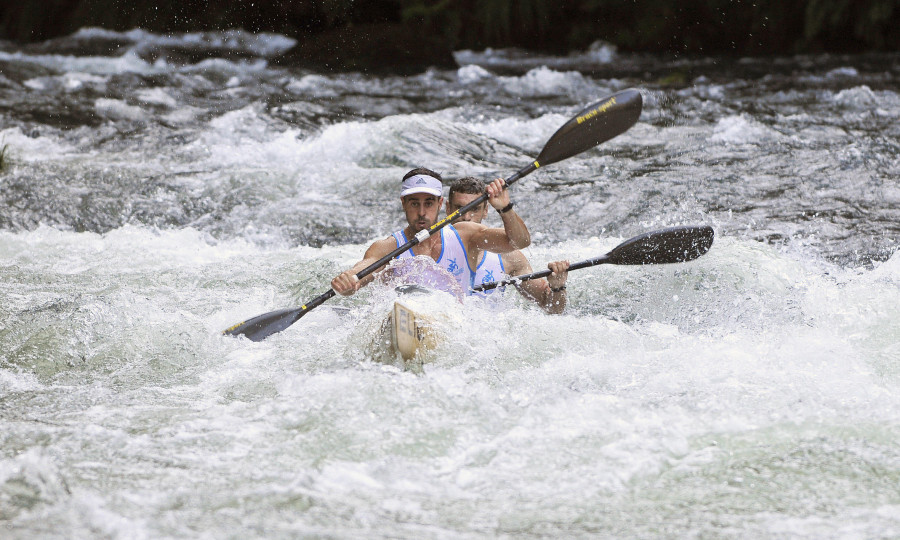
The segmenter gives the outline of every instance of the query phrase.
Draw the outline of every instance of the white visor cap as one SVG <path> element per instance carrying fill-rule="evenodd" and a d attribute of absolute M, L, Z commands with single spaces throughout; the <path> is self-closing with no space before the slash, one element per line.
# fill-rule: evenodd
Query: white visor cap
<path fill-rule="evenodd" d="M 431 176 L 418 174 L 408 178 L 402 182 L 401 190 L 401 197 L 416 193 L 425 193 L 433 195 L 437 197 L 442 197 L 443 189 L 441 181 Z"/>

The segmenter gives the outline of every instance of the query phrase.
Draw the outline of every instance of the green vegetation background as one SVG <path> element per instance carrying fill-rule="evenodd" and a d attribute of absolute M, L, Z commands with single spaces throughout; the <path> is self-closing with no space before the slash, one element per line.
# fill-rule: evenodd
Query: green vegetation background
<path fill-rule="evenodd" d="M 615 44 L 622 50 L 683 54 L 721 54 L 754 55 L 835 52 L 900 51 L 900 0 L 681 0 L 201 0 L 28 0 L 7 3 L 0 13 L 0 39 L 29 43 L 69 34 L 83 27 L 96 26 L 117 30 L 140 28 L 160 33 L 241 28 L 255 32 L 275 32 L 302 39 L 327 31 L 359 27 L 361 32 L 376 24 L 397 26 L 393 33 L 423 36 L 452 50 L 515 47 L 557 53 L 583 49 L 598 39 Z"/>

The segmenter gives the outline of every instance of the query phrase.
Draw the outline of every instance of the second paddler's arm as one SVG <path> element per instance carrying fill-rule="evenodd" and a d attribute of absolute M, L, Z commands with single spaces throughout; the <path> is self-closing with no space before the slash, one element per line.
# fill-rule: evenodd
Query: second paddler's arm
<path fill-rule="evenodd" d="M 549 314 L 562 314 L 567 304 L 566 284 L 569 261 L 558 261 L 547 264 L 552 274 L 546 279 L 537 279 L 524 281 L 514 284 L 518 291 L 525 297 L 535 302 Z M 519 250 L 502 256 L 506 272 L 511 276 L 523 275 L 532 273 L 532 268 L 526 257 Z"/>
<path fill-rule="evenodd" d="M 337 276 L 332 280 L 331 285 L 335 292 L 343 296 L 348 296 L 354 294 L 362 287 L 373 281 L 375 277 L 375 273 L 370 274 L 358 280 L 355 275 L 394 250 L 396 246 L 393 237 L 389 237 L 384 239 L 377 241 L 368 248 L 362 260 L 356 263 L 353 267 Z"/>

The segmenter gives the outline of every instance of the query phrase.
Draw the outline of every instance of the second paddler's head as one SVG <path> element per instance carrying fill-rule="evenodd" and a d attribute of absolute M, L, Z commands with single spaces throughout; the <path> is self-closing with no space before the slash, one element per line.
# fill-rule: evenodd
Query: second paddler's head
<path fill-rule="evenodd" d="M 442 179 L 440 174 L 425 168 L 417 168 L 408 172 L 403 178 L 401 190 L 401 203 L 409 225 L 414 234 L 435 224 L 443 202 L 443 190 Z"/>
<path fill-rule="evenodd" d="M 450 187 L 447 199 L 446 209 L 447 215 L 449 215 L 473 201 L 485 193 L 486 186 L 482 180 L 470 176 L 461 178 L 453 182 Z M 488 203 L 485 200 L 473 209 L 460 216 L 459 221 L 471 221 L 479 223 L 486 217 L 488 210 Z"/>

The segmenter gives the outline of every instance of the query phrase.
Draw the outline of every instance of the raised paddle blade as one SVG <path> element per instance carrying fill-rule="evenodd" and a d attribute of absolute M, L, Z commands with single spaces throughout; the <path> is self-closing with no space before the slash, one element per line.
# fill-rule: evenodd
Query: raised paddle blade
<path fill-rule="evenodd" d="M 547 142 L 536 160 L 539 166 L 545 166 L 576 155 L 602 143 L 626 131 L 637 122 L 642 110 L 642 98 L 640 92 L 632 88 L 617 93 L 605 99 L 588 106 L 556 131 Z"/>
<path fill-rule="evenodd" d="M 714 237 L 714 230 L 708 226 L 678 226 L 651 232 L 632 238 L 619 245 L 603 257 L 606 264 L 629 265 L 662 264 L 687 262 L 695 259 L 706 253 L 712 245 Z"/>

